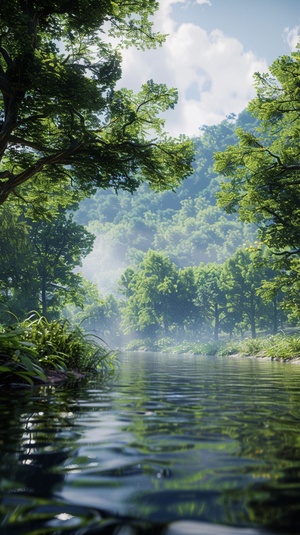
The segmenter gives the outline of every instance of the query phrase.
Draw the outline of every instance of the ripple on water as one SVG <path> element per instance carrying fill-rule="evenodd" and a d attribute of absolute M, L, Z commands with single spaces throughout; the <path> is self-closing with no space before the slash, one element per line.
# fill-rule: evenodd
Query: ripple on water
<path fill-rule="evenodd" d="M 96 381 L 71 389 L 44 389 L 20 403 L 15 400 L 0 399 L 1 420 L 0 437 L 1 456 L 0 465 L 2 500 L 0 506 L 3 535 L 31 535 L 30 530 L 38 535 L 68 534 L 157 535 L 254 535 L 295 532 L 300 523 L 300 367 L 270 362 L 258 362 L 253 359 L 224 359 L 171 355 L 132 354 L 121 356 L 117 375 L 104 385 Z"/>

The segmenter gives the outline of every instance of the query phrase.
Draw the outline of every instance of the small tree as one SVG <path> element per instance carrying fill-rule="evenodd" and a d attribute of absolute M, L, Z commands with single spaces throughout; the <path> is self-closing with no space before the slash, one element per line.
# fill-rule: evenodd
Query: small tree
<path fill-rule="evenodd" d="M 171 326 L 172 326 L 178 313 L 178 300 L 177 287 L 179 279 L 178 271 L 175 265 L 166 256 L 161 253 L 150 250 L 135 271 L 131 268 L 125 271 L 120 281 L 120 289 L 128 299 L 123 309 L 123 319 L 126 332 L 134 331 L 143 333 L 147 336 L 154 336 L 161 330 L 168 335 Z"/>
<path fill-rule="evenodd" d="M 268 312 L 266 305 L 259 294 L 259 290 L 266 277 L 266 266 L 262 261 L 262 252 L 258 249 L 251 250 L 240 249 L 228 260 L 224 263 L 221 276 L 221 287 L 226 295 L 227 307 L 230 316 L 235 318 L 236 325 L 240 324 L 244 328 L 250 327 L 252 338 L 256 338 L 258 322 L 261 316 Z"/>
<path fill-rule="evenodd" d="M 74 269 L 81 265 L 81 259 L 91 252 L 95 237 L 82 226 L 73 221 L 73 215 L 61 211 L 58 217 L 51 221 L 42 220 L 37 222 L 32 222 L 31 226 L 30 237 L 32 242 L 33 256 L 33 261 L 36 268 L 39 285 L 41 300 L 41 310 L 43 315 L 47 316 L 49 306 L 54 310 L 58 303 L 60 307 L 64 302 L 69 301 L 76 302 L 78 298 L 78 290 L 82 283 L 82 279 L 80 275 L 75 273 Z"/>

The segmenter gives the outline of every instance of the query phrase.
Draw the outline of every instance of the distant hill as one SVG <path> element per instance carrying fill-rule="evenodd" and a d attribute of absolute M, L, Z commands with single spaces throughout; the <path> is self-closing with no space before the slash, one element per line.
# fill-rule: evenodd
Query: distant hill
<path fill-rule="evenodd" d="M 215 195 L 219 188 L 220 178 L 213 172 L 214 154 L 237 142 L 234 131 L 238 126 L 251 131 L 254 125 L 254 120 L 246 111 L 237 117 L 232 116 L 218 125 L 203 127 L 200 137 L 194 139 L 196 150 L 193 175 L 183 182 L 176 192 L 153 192 L 145 184 L 133 195 L 127 192 L 98 191 L 95 196 L 82 202 L 76 216 L 78 222 L 87 226 L 97 237 L 93 251 L 83 262 L 83 275 L 97 284 L 101 293 L 117 292 L 117 282 L 125 268 L 142 260 L 144 254 L 150 249 L 165 252 L 178 267 L 194 266 L 202 262 L 222 262 L 228 258 L 244 243 L 252 243 L 255 238 L 255 227 L 241 223 L 235 215 L 228 215 L 216 205 Z"/>

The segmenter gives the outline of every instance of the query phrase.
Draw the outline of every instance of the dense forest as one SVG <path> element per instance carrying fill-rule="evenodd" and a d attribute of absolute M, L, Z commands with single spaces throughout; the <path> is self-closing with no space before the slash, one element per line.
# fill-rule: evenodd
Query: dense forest
<path fill-rule="evenodd" d="M 18 317 L 25 318 L 29 310 L 34 310 L 51 319 L 65 317 L 102 337 L 113 346 L 148 347 L 169 343 L 197 342 L 276 333 L 297 324 L 298 314 L 297 285 L 289 286 L 289 281 L 295 278 L 295 269 L 287 271 L 286 266 L 295 266 L 296 254 L 275 255 L 266 241 L 266 227 L 251 217 L 241 217 L 236 209 L 224 210 L 222 192 L 226 184 L 215 162 L 217 156 L 239 147 L 239 133 L 251 137 L 262 129 L 262 119 L 246 110 L 238 116 L 232 115 L 217 125 L 201 127 L 200 136 L 193 139 L 194 153 L 193 171 L 177 188 L 170 191 L 156 191 L 144 182 L 135 193 L 127 191 L 98 190 L 94 195 L 61 208 L 54 219 L 34 217 L 27 207 L 16 215 L 7 202 L 2 209 L 2 237 L 9 227 L 9 238 L 2 239 L 2 286 L 1 317 L 3 322 L 7 321 L 7 311 Z"/>
<path fill-rule="evenodd" d="M 0 143 L 1 170 L 0 179 L 0 323 L 4 326 L 26 319 L 32 311 L 51 321 L 66 318 L 118 346 L 130 343 L 138 347 L 147 346 L 149 340 L 191 341 L 250 336 L 278 331 L 297 324 L 299 316 L 299 228 L 300 224 L 299 197 L 299 52 L 278 58 L 266 74 L 255 74 L 254 81 L 257 95 L 239 116 L 231 115 L 220 124 L 200 127 L 198 138 L 171 138 L 165 131 L 161 114 L 176 105 L 177 91 L 149 80 L 137 94 L 126 89 L 116 90 L 116 83 L 121 75 L 119 50 L 99 38 L 99 27 L 105 26 L 110 36 L 123 39 L 120 46 L 155 47 L 163 42 L 164 36 L 153 33 L 149 18 L 157 8 L 157 2 L 103 5 L 93 1 L 88 15 L 81 4 L 61 8 L 42 2 L 37 12 L 34 3 L 15 1 L 15 11 L 5 1 L 1 7 L 0 87 L 3 106 Z"/>
<path fill-rule="evenodd" d="M 106 277 L 104 261 L 108 255 L 108 277 L 112 282 L 112 271 L 142 258 L 142 254 L 152 249 L 166 253 L 179 267 L 195 266 L 201 262 L 223 261 L 233 254 L 238 247 L 245 243 L 252 243 L 255 235 L 254 226 L 242 224 L 236 216 L 228 215 L 216 204 L 216 193 L 220 188 L 220 178 L 213 168 L 215 152 L 224 150 L 226 146 L 236 143 L 235 129 L 240 125 L 250 130 L 254 122 L 253 118 L 245 112 L 237 118 L 232 117 L 218 125 L 202 128 L 201 135 L 193 140 L 195 151 L 194 172 L 175 191 L 153 192 L 145 184 L 133 195 L 121 191 L 116 197 L 112 191 L 98 192 L 94 197 L 82 202 L 75 218 L 80 223 L 86 225 L 97 238 L 94 249 L 95 267 L 94 277 L 98 277 L 97 283 L 100 288 L 104 286 L 103 281 Z M 86 270 L 92 264 L 90 256 Z M 113 257 L 113 264 L 110 260 L 109 252 Z"/>
<path fill-rule="evenodd" d="M 216 340 L 229 338 L 273 334 L 295 326 L 298 320 L 297 277 L 297 252 L 294 248 L 293 235 L 287 232 L 294 224 L 289 216 L 284 220 L 277 208 L 270 212 L 272 204 L 264 210 L 271 215 L 267 224 L 254 207 L 249 212 L 248 199 L 241 215 L 239 209 L 225 206 L 228 185 L 219 171 L 219 160 L 235 150 L 244 152 L 245 139 L 254 150 L 253 161 L 255 165 L 262 152 L 272 156 L 276 162 L 277 156 L 257 143 L 255 136 L 262 131 L 264 139 L 268 139 L 263 116 L 251 112 L 251 106 L 237 117 L 232 115 L 218 125 L 203 127 L 199 137 L 193 140 L 195 151 L 194 171 L 175 192 L 154 193 L 145 185 L 133 196 L 123 192 L 116 196 L 111 192 L 100 192 L 80 205 L 75 219 L 96 235 L 94 250 L 84 264 L 84 273 L 101 290 L 98 304 L 93 297 L 83 311 L 75 312 L 69 308 L 68 312 L 73 319 L 84 320 L 88 328 L 102 333 L 115 343 L 130 342 L 129 347 L 151 346 L 151 340 L 162 340 L 161 344 L 174 342 Z M 274 182 L 283 174 L 267 161 L 268 172 L 272 171 L 269 197 L 277 201 Z M 277 136 L 272 132 L 272 143 L 278 144 Z M 276 233 L 280 233 L 280 240 L 273 241 Z M 290 191 L 286 198 L 291 204 Z"/>
<path fill-rule="evenodd" d="M 213 169 L 215 152 L 224 150 L 228 145 L 237 143 L 235 129 L 240 126 L 251 131 L 256 122 L 246 111 L 238 117 L 232 116 L 218 125 L 203 127 L 199 138 L 193 139 L 195 150 L 194 173 L 175 191 L 158 193 L 143 185 L 134 195 L 121 191 L 117 196 L 112 192 L 99 192 L 93 197 L 82 202 L 76 214 L 76 221 L 89 229 L 96 237 L 93 251 L 84 262 L 84 274 L 98 286 L 102 299 L 102 306 L 96 306 L 94 299 L 83 312 L 78 312 L 78 318 L 90 317 L 84 321 L 89 328 L 98 332 L 104 329 L 104 335 L 115 340 L 114 333 L 142 338 L 173 337 L 177 340 L 186 338 L 201 339 L 211 337 L 218 338 L 220 331 L 232 334 L 234 330 L 240 332 L 247 330 L 250 320 L 254 326 L 254 318 L 248 319 L 247 305 L 238 312 L 239 320 L 231 318 L 224 312 L 233 305 L 225 305 L 226 295 L 212 286 L 220 282 L 220 266 L 237 254 L 238 249 L 252 246 L 256 239 L 256 229 L 254 225 L 241 222 L 236 214 L 227 214 L 217 205 L 216 194 L 220 187 L 220 177 Z M 200 290 L 199 286 L 204 273 L 211 295 L 207 294 L 208 288 Z M 270 318 L 264 321 L 264 327 L 275 328 Z M 243 251 L 247 262 L 252 263 L 250 251 Z M 259 313 L 262 318 L 267 309 L 261 309 Z M 220 294 L 220 303 L 216 297 L 215 292 Z"/>

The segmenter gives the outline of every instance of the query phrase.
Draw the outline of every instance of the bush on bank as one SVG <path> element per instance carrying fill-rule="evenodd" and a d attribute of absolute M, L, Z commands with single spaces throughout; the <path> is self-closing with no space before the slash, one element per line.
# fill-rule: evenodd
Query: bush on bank
<path fill-rule="evenodd" d="M 49 321 L 44 317 L 34 315 L 22 322 L 17 322 L 13 325 L 0 328 L 0 387 L 9 384 L 28 384 L 32 385 L 39 382 L 47 382 L 48 376 L 51 371 L 61 372 L 65 378 L 78 376 L 93 372 L 107 373 L 112 369 L 114 356 L 112 352 L 99 343 L 101 339 L 86 333 L 78 326 L 72 326 L 68 320 L 61 320 Z"/>

